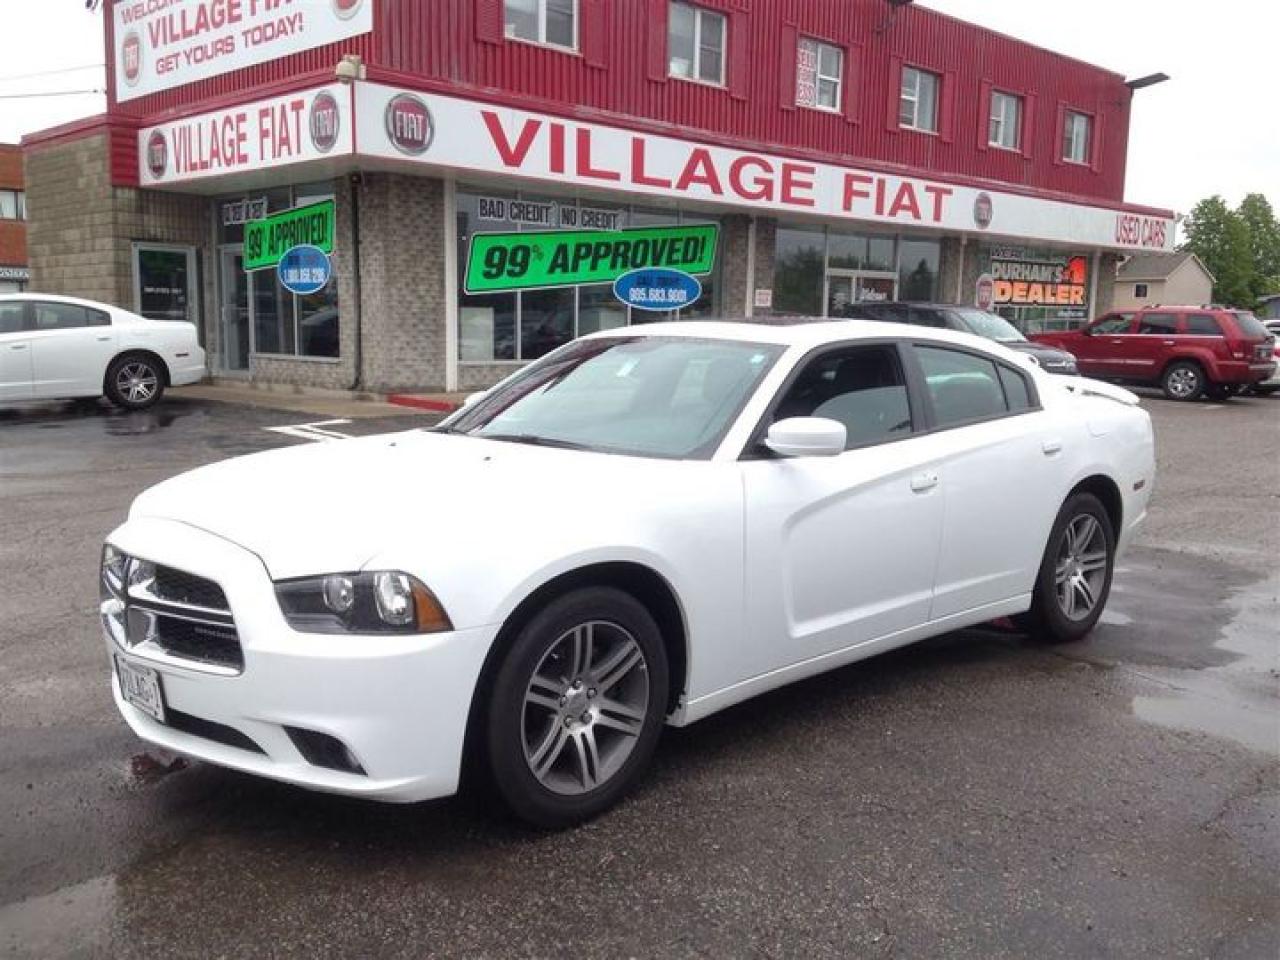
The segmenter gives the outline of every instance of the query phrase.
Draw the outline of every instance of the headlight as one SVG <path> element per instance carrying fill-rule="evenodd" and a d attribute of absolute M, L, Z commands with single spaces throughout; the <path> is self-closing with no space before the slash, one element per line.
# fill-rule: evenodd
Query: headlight
<path fill-rule="evenodd" d="M 124 598 L 125 586 L 129 557 L 109 544 L 103 546 L 100 571 L 100 596 L 103 600 Z"/>
<path fill-rule="evenodd" d="M 440 603 L 427 587 L 411 576 L 394 570 L 358 573 L 344 573 L 276 582 L 276 592 L 283 614 L 291 626 L 302 632 L 343 634 L 350 633 L 433 633 L 453 630 L 452 624 Z"/>

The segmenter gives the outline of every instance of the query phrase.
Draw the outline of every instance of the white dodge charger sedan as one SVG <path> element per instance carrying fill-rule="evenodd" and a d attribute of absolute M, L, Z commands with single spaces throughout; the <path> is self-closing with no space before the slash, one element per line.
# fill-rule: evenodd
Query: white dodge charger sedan
<path fill-rule="evenodd" d="M 610 806 L 640 777 L 664 723 L 686 725 L 763 691 L 943 632 L 1012 614 L 1044 640 L 1075 641 L 1093 628 L 1107 600 L 1115 560 L 1144 519 L 1154 471 L 1152 424 L 1131 393 L 1106 384 L 1048 376 L 1013 351 L 962 333 L 847 320 L 779 325 L 685 322 L 614 330 L 579 339 L 521 370 L 435 428 L 272 451 L 201 468 L 145 491 L 103 548 L 100 601 L 117 705 L 143 739 L 210 762 L 316 789 L 401 802 L 453 794 L 464 770 L 481 775 L 519 817 L 547 826 L 578 822 Z"/>
<path fill-rule="evenodd" d="M 151 320 L 119 308 L 87 300 L 43 294 L 0 295 L 0 405 L 34 400 L 105 396 L 120 407 L 133 410 L 148 408 L 160 398 L 166 386 L 196 383 L 205 376 L 206 358 L 193 323 Z"/>

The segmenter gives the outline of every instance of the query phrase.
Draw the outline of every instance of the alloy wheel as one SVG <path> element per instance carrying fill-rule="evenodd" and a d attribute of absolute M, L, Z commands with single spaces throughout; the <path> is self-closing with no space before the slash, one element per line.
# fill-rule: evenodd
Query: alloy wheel
<path fill-rule="evenodd" d="M 118 394 L 130 405 L 139 405 L 144 404 L 153 398 L 158 387 L 159 379 L 153 367 L 144 361 L 134 360 L 123 365 L 119 370 L 116 377 L 116 386 Z"/>
<path fill-rule="evenodd" d="M 1181 399 L 1192 396 L 1195 392 L 1199 385 L 1199 376 L 1193 369 L 1182 367 L 1171 372 L 1168 378 L 1168 390 L 1175 397 Z"/>
<path fill-rule="evenodd" d="M 1092 612 L 1097 604 L 1106 580 L 1108 557 L 1107 539 L 1101 523 L 1093 515 L 1085 513 L 1074 517 L 1063 531 L 1055 567 L 1055 584 L 1059 609 L 1069 620 L 1085 620 Z"/>
<path fill-rule="evenodd" d="M 646 658 L 634 635 L 616 623 L 590 620 L 562 633 L 550 646 L 531 675 L 524 697 L 522 725 L 524 756 L 530 770 L 545 788 L 560 795 L 581 795 L 605 784 L 619 771 L 633 752 L 645 723 L 649 697 L 649 679 Z"/>

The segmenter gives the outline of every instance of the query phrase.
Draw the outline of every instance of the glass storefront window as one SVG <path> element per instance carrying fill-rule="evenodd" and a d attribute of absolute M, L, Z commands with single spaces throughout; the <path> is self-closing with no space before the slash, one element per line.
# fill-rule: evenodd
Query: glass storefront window
<path fill-rule="evenodd" d="M 890 236 L 842 233 L 832 230 L 828 238 L 828 267 L 835 269 L 850 269 L 890 271 L 895 270 L 895 259 L 894 238 Z"/>
<path fill-rule="evenodd" d="M 515 291 L 495 294 L 469 295 L 465 292 L 465 271 L 471 236 L 478 232 L 521 232 L 563 229 L 597 229 L 606 221 L 617 229 L 715 222 L 714 217 L 684 212 L 675 207 L 626 207 L 590 199 L 473 188 L 460 189 L 456 196 L 458 284 L 459 361 L 466 362 L 523 361 L 535 359 L 580 336 L 628 325 L 691 317 L 716 316 L 719 312 L 718 261 L 716 272 L 699 278 L 704 290 L 698 301 L 682 311 L 660 312 L 632 310 L 615 298 L 611 284 Z M 530 205 L 520 209 L 524 220 L 534 216 L 537 222 L 516 222 L 510 219 L 512 199 Z M 508 201 L 506 208 L 488 201 Z"/>
<path fill-rule="evenodd" d="M 821 316 L 823 312 L 823 293 L 825 270 L 825 235 L 822 229 L 795 228 L 779 226 L 776 232 L 773 310 L 779 315 Z"/>
<path fill-rule="evenodd" d="M 941 248 L 938 240 L 903 239 L 901 243 L 899 271 L 899 299 L 903 301 L 932 302 L 938 300 L 938 282 Z"/>

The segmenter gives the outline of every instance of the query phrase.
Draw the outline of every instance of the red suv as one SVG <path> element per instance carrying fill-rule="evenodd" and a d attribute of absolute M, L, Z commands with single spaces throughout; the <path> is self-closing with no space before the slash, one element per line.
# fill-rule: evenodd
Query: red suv
<path fill-rule="evenodd" d="M 1166 396 L 1173 400 L 1193 400 L 1203 395 L 1222 400 L 1253 384 L 1269 379 L 1277 367 L 1272 355 L 1273 337 L 1251 312 L 1219 308 L 1162 306 L 1109 314 L 1076 331 L 1034 334 L 1032 340 L 1064 348 L 1076 356 L 1081 375 L 1161 385 Z"/>

